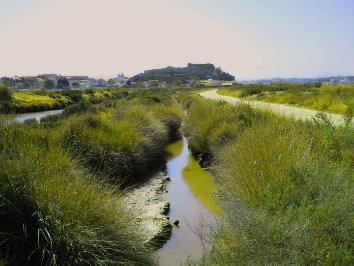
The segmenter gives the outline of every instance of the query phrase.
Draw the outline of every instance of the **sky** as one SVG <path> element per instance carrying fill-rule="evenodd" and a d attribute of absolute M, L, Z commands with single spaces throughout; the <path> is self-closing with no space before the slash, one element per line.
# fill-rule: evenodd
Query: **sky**
<path fill-rule="evenodd" d="M 184 67 L 189 63 L 212 63 L 235 76 L 237 80 L 248 79 L 282 77 L 316 77 L 338 75 L 354 75 L 354 0 L 298 0 L 294 1 L 276 0 L 0 0 L 0 76 L 20 76 L 53 73 L 65 75 L 86 75 L 93 77 L 111 78 L 122 72 L 129 77 L 149 69 L 162 68 L 168 66 Z"/>

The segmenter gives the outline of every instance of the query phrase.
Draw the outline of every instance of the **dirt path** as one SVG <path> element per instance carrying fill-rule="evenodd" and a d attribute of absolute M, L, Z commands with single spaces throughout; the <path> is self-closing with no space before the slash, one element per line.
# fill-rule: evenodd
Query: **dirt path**
<path fill-rule="evenodd" d="M 242 103 L 246 103 L 256 108 L 269 110 L 275 113 L 289 117 L 293 117 L 299 120 L 311 120 L 319 111 L 303 108 L 290 106 L 279 104 L 273 103 L 269 103 L 257 101 L 246 101 L 235 97 L 219 95 L 217 92 L 217 89 L 213 90 L 207 91 L 198 94 L 201 96 L 210 99 L 219 100 L 223 100 L 229 103 L 236 104 Z M 334 125 L 338 125 L 344 122 L 342 116 L 336 114 L 324 113 L 330 118 Z"/>

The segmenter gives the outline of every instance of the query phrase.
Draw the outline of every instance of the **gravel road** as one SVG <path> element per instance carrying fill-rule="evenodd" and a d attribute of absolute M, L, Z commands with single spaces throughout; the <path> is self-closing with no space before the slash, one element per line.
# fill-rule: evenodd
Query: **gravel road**
<path fill-rule="evenodd" d="M 304 108 L 290 106 L 281 104 L 261 102 L 259 101 L 247 101 L 235 97 L 219 95 L 217 92 L 217 89 L 213 90 L 207 91 L 198 94 L 206 99 L 222 100 L 226 102 L 234 104 L 245 103 L 250 105 L 255 108 L 269 110 L 277 114 L 283 115 L 289 117 L 293 117 L 299 120 L 312 120 L 314 116 L 319 112 L 317 111 Z M 326 113 L 335 126 L 343 123 L 343 119 L 342 115 Z"/>

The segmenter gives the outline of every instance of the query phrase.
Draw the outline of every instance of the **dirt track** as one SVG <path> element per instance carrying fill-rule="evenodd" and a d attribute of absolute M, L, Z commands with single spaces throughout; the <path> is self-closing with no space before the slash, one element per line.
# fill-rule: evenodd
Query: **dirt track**
<path fill-rule="evenodd" d="M 217 92 L 217 89 L 213 90 L 207 91 L 198 94 L 201 96 L 210 99 L 218 100 L 222 100 L 233 104 L 246 103 L 256 108 L 262 109 L 269 110 L 275 113 L 289 117 L 293 117 L 299 120 L 311 120 L 319 112 L 317 111 L 304 108 L 290 106 L 279 104 L 262 102 L 258 101 L 246 101 L 235 97 L 219 95 Z M 333 124 L 338 125 L 344 122 L 343 121 L 342 115 L 326 113 L 333 123 Z"/>

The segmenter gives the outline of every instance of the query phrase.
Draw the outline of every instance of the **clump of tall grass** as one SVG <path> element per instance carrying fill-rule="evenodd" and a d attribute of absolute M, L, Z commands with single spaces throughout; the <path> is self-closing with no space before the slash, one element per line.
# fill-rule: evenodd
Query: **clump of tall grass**
<path fill-rule="evenodd" d="M 7 102 L 11 100 L 13 96 L 13 93 L 12 92 L 7 86 L 3 85 L 0 84 L 0 102 Z"/>
<path fill-rule="evenodd" d="M 68 106 L 64 109 L 63 114 L 65 116 L 69 116 L 73 114 L 84 114 L 89 112 L 93 112 L 92 113 L 96 111 L 95 107 L 91 102 L 87 101 L 80 101 L 79 103 L 72 105 Z"/>
<path fill-rule="evenodd" d="M 212 102 L 201 99 L 194 98 L 194 103 L 190 103 L 188 99 L 184 104 L 189 107 L 188 114 L 183 127 L 183 131 L 189 139 L 189 145 L 194 156 L 200 159 L 202 163 L 210 163 L 213 157 L 213 153 L 221 146 L 233 139 L 237 138 L 238 132 L 250 125 L 253 118 L 257 115 L 257 111 L 252 110 L 249 106 L 244 105 L 236 107 L 220 102 Z"/>
<path fill-rule="evenodd" d="M 168 133 L 164 124 L 153 115 L 149 108 L 136 104 L 122 103 L 114 109 L 110 109 L 96 114 L 74 115 L 68 118 L 62 126 L 63 136 L 63 145 L 69 149 L 75 156 L 79 156 L 85 165 L 89 166 L 94 172 L 97 171 L 104 173 L 121 182 L 122 179 L 130 178 L 132 179 L 146 170 L 149 164 L 162 159 L 164 152 L 164 148 L 167 144 L 168 140 Z"/>
<path fill-rule="evenodd" d="M 179 130 L 181 126 L 182 122 L 183 113 L 181 108 L 179 106 L 173 105 L 169 106 L 163 105 L 155 105 L 151 107 L 150 108 L 150 109 L 156 118 L 160 120 L 165 126 L 167 129 L 170 141 L 171 140 L 173 140 L 181 136 Z"/>
<path fill-rule="evenodd" d="M 0 257 L 6 258 L 6 265 L 155 265 L 154 258 L 150 249 L 144 245 L 144 229 L 139 226 L 137 214 L 127 210 L 121 202 L 121 193 L 118 189 L 89 174 L 81 168 L 68 152 L 61 148 L 60 134 L 38 127 L 29 127 L 25 125 L 15 124 L 7 125 L 3 121 L 0 132 Z"/>
<path fill-rule="evenodd" d="M 225 217 L 222 226 L 215 232 L 213 248 L 198 262 L 188 262 L 188 265 L 350 265 L 354 263 L 353 241 L 354 223 L 353 207 L 354 197 L 352 161 L 354 132 L 353 127 L 350 123 L 352 115 L 348 114 L 345 125 L 338 127 L 333 126 L 323 114 L 316 117 L 316 123 L 306 122 L 297 122 L 290 119 L 264 114 L 263 116 L 251 117 L 249 126 L 236 129 L 234 135 L 218 147 L 211 149 L 214 164 L 211 169 L 220 186 Z M 185 126 L 198 129 L 206 122 L 193 112 L 193 104 L 199 105 L 201 103 L 196 101 L 190 104 L 189 116 Z M 209 141 L 210 133 L 198 135 L 205 142 Z M 223 120 L 221 113 L 214 111 L 218 116 L 213 118 Z M 215 131 L 213 127 L 208 131 Z"/>
<path fill-rule="evenodd" d="M 268 122 L 260 121 L 254 122 L 252 126 L 238 133 L 237 139 L 231 141 L 217 154 L 218 158 L 218 163 L 216 167 L 220 180 L 226 191 L 234 193 L 231 197 L 244 198 L 250 202 L 255 202 L 261 200 L 260 189 L 272 184 L 283 187 L 288 186 L 288 170 L 299 165 L 303 159 L 307 159 L 307 152 L 311 147 L 311 140 L 300 131 L 298 126 L 291 122 L 286 123 L 274 119 Z"/>

